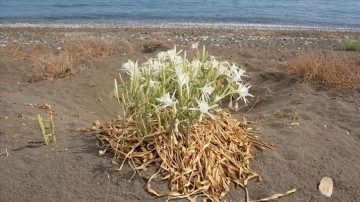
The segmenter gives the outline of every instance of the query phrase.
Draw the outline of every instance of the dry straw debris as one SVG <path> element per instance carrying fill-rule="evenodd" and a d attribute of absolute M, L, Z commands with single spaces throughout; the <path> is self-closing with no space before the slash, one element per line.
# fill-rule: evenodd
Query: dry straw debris
<path fill-rule="evenodd" d="M 171 141 L 168 134 L 165 130 L 161 130 L 156 119 L 152 119 L 151 133 L 147 136 L 141 136 L 135 122 L 130 119 L 117 119 L 98 127 L 98 137 L 106 147 L 106 150 L 110 150 L 115 153 L 116 158 L 122 159 L 119 170 L 123 168 L 125 162 L 128 161 L 131 167 L 137 171 L 145 170 L 152 165 L 156 165 L 158 172 L 151 177 L 147 185 L 147 190 L 151 193 L 158 196 L 168 195 L 169 199 L 186 198 L 193 202 L 198 198 L 209 199 L 212 201 L 221 201 L 226 200 L 226 195 L 230 190 L 230 183 L 234 183 L 244 189 L 249 202 L 247 186 L 250 179 L 259 178 L 259 176 L 250 166 L 250 162 L 253 157 L 253 147 L 270 148 L 270 145 L 259 140 L 256 135 L 257 131 L 247 128 L 247 121 L 241 122 L 234 118 L 226 109 L 216 109 L 214 113 L 218 118 L 214 120 L 208 117 L 201 122 L 196 122 L 188 128 L 183 126 L 181 129 L 184 134 L 189 130 L 190 136 L 190 143 L 187 147 L 185 143 L 181 138 L 172 137 L 176 140 Z M 169 180 L 169 184 L 170 192 L 161 193 L 157 190 L 154 190 L 151 185 L 152 179 L 160 178 Z M 271 197 L 267 198 L 267 200 L 278 198 L 296 191 L 292 190 L 283 194 L 277 194 Z M 99 153 L 103 154 L 104 150 Z M 267 201 L 263 199 L 259 201 Z"/>

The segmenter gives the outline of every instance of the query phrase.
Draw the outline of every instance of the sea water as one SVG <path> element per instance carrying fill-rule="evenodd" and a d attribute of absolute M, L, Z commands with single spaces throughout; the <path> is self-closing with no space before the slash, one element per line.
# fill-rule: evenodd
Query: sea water
<path fill-rule="evenodd" d="M 351 28 L 360 29 L 360 0 L 0 0 L 0 24 L 9 23 L 35 23 L 45 24 L 60 23 L 79 24 L 84 23 L 89 24 L 93 23 L 116 24 L 167 24 L 176 23 L 219 24 L 223 25 L 230 24 L 234 25 L 285 26 L 319 27 L 338 28 Z"/>

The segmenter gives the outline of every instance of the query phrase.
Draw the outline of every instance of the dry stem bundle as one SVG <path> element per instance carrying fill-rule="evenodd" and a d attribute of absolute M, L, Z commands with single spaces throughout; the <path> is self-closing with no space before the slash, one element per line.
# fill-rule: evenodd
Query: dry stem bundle
<path fill-rule="evenodd" d="M 129 162 L 136 171 L 144 170 L 150 165 L 157 165 L 158 172 L 152 176 L 148 182 L 147 188 L 150 193 L 160 196 L 162 196 L 152 189 L 150 183 L 152 179 L 162 176 L 170 181 L 170 192 L 166 194 L 170 199 L 179 198 L 187 198 L 192 201 L 195 201 L 197 197 L 201 196 L 215 201 L 224 200 L 229 190 L 230 183 L 232 182 L 245 189 L 247 194 L 246 185 L 250 179 L 258 177 L 258 174 L 250 168 L 250 161 L 253 157 L 252 152 L 252 146 L 263 147 L 269 147 L 271 146 L 257 139 L 255 135 L 255 131 L 246 128 L 246 119 L 242 124 L 228 112 L 223 109 L 215 109 L 214 113 L 216 120 L 208 118 L 194 124 L 188 127 L 181 127 L 179 133 L 186 133 L 189 129 L 189 145 L 186 145 L 184 141 L 179 134 L 173 134 L 169 136 L 165 130 L 158 130 L 158 123 L 155 118 L 152 122 L 152 132 L 146 137 L 141 136 L 135 122 L 129 119 L 126 120 L 118 119 L 106 124 L 101 125 L 98 129 L 98 138 L 120 158 L 123 160 L 119 169 L 121 170 L 126 160 L 129 160 Z"/>

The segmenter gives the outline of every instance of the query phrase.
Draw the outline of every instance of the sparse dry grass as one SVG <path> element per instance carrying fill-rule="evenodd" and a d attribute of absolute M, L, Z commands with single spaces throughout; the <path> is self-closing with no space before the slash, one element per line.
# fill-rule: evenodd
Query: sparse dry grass
<path fill-rule="evenodd" d="M 309 53 L 305 53 L 289 61 L 287 70 L 287 73 L 291 74 L 295 74 L 302 77 L 308 81 L 314 81 L 318 83 L 323 84 L 327 86 L 334 87 L 356 89 L 360 89 L 360 57 L 358 53 L 354 52 L 311 52 Z"/>
<path fill-rule="evenodd" d="M 42 43 L 36 43 L 29 47 L 22 47 L 15 43 L 10 45 L 7 50 L 9 54 L 16 58 L 29 60 L 31 64 L 32 68 L 27 72 L 30 82 L 49 79 L 55 79 L 78 74 L 83 70 L 90 66 L 95 59 L 106 56 L 117 55 L 126 52 L 132 52 L 134 49 L 131 43 L 123 41 L 92 39 L 73 39 L 75 40 L 68 41 L 63 44 L 59 50 L 52 50 Z"/>
<path fill-rule="evenodd" d="M 159 49 L 163 47 L 163 43 L 162 42 L 157 40 L 152 39 L 150 40 L 149 40 L 144 44 L 142 48 L 142 52 L 146 53 L 150 53 L 154 52 Z"/>
<path fill-rule="evenodd" d="M 14 57 L 21 59 L 23 59 L 29 57 L 30 57 L 31 53 L 33 50 L 29 48 L 25 48 L 20 46 L 16 43 L 11 43 L 8 48 L 8 50 L 9 54 L 10 54 Z"/>
<path fill-rule="evenodd" d="M 121 53 L 121 49 L 119 49 L 119 44 L 114 41 L 107 40 L 93 39 L 87 39 L 85 40 L 78 40 L 65 42 L 60 52 L 66 52 L 70 55 L 75 59 L 79 59 L 90 60 L 101 57 L 106 56 L 116 55 Z"/>
<path fill-rule="evenodd" d="M 274 116 L 275 115 L 280 118 L 291 120 L 297 120 L 299 117 L 299 111 L 294 108 L 286 108 L 284 109 L 279 109 L 274 112 Z"/>
<path fill-rule="evenodd" d="M 69 75 L 75 75 L 81 72 L 82 68 L 84 68 L 87 66 L 80 66 L 74 67 L 74 60 L 72 56 L 69 52 L 62 52 L 58 54 L 44 54 L 36 56 L 31 56 L 30 58 L 32 65 L 32 69 L 27 72 L 30 81 L 32 82 L 40 80 L 53 79 L 61 78 L 65 77 Z"/>

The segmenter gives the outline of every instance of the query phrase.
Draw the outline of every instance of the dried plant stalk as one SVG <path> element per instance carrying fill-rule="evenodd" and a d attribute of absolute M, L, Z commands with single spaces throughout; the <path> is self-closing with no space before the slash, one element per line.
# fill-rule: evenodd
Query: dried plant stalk
<path fill-rule="evenodd" d="M 258 140 L 255 135 L 256 131 L 247 129 L 246 123 L 241 123 L 227 111 L 223 109 L 216 109 L 213 114 L 217 116 L 216 120 L 209 118 L 205 119 L 201 122 L 197 122 L 189 127 L 189 145 L 181 138 L 181 134 L 187 133 L 188 127 L 183 127 L 177 132 L 180 134 L 174 134 L 169 137 L 166 131 L 157 130 L 159 127 L 156 119 L 152 120 L 151 132 L 148 136 L 144 137 L 140 134 L 135 122 L 129 119 L 123 120 L 118 119 L 99 127 L 97 137 L 119 157 L 123 160 L 119 169 L 123 167 L 125 160 L 130 160 L 136 164 L 134 168 L 137 171 L 145 169 L 150 165 L 157 165 L 158 172 L 150 178 L 147 188 L 150 193 L 160 196 L 158 192 L 151 188 L 151 180 L 160 176 L 169 179 L 170 192 L 166 194 L 170 199 L 179 198 L 187 198 L 194 201 L 198 195 L 215 201 L 224 200 L 230 189 L 230 183 L 232 182 L 241 187 L 246 188 L 247 182 L 251 179 L 259 176 L 255 171 L 250 168 L 250 162 L 253 157 L 252 150 L 253 146 L 270 148 L 270 145 Z M 158 164 L 151 164 L 156 161 Z"/>
<path fill-rule="evenodd" d="M 51 112 L 50 117 L 50 127 L 52 140 L 55 144 L 56 143 L 55 128 L 53 115 Z"/>
<path fill-rule="evenodd" d="M 47 145 L 48 145 L 48 138 L 45 132 L 45 130 L 42 117 L 39 115 L 38 116 L 38 120 L 37 118 L 38 122 L 38 125 L 40 129 L 41 133 L 41 136 L 44 144 Z"/>

